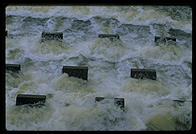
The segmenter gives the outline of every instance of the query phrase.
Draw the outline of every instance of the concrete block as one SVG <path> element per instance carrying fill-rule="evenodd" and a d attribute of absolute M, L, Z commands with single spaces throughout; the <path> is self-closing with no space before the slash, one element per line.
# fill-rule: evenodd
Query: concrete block
<path fill-rule="evenodd" d="M 119 35 L 117 34 L 99 34 L 98 37 L 101 38 L 105 38 L 116 39 L 120 39 Z"/>
<path fill-rule="evenodd" d="M 63 33 L 61 32 L 51 33 L 43 32 L 41 36 L 42 37 L 42 41 L 53 40 L 62 40 L 63 38 Z"/>
<path fill-rule="evenodd" d="M 168 34 L 169 32 L 170 36 L 174 36 L 176 38 L 181 39 L 185 39 L 192 38 L 192 33 L 188 33 L 183 31 L 184 30 L 170 28 Z"/>
<path fill-rule="evenodd" d="M 124 111 L 125 104 L 124 103 L 124 98 L 115 98 L 101 97 L 95 97 L 95 102 L 103 102 L 104 100 L 104 103 L 111 103 L 111 102 L 115 104 L 113 105 L 117 105 L 115 106 L 119 107 Z"/>
<path fill-rule="evenodd" d="M 192 100 L 184 100 L 176 99 L 172 101 L 174 101 L 180 103 L 188 102 L 192 102 Z"/>
<path fill-rule="evenodd" d="M 21 71 L 21 67 L 20 64 L 6 64 L 6 70 L 9 71 L 17 72 Z"/>
<path fill-rule="evenodd" d="M 46 96 L 44 95 L 37 95 L 23 94 L 18 94 L 16 100 L 16 106 L 20 105 L 24 105 L 27 104 L 31 106 L 37 106 L 44 105 L 46 98 Z"/>
<path fill-rule="evenodd" d="M 124 110 L 125 106 L 124 102 L 124 98 L 114 98 L 114 103 L 115 105 L 120 107 L 120 108 Z"/>
<path fill-rule="evenodd" d="M 74 66 L 63 66 L 62 73 L 66 73 L 70 76 L 69 77 L 73 76 L 74 77 L 80 78 L 84 80 L 88 80 L 88 67 Z"/>
<path fill-rule="evenodd" d="M 148 79 L 156 80 L 156 71 L 153 69 L 131 69 L 131 76 L 132 78 L 141 79 L 147 78 Z"/>
<path fill-rule="evenodd" d="M 173 101 L 181 103 L 184 103 L 186 101 L 184 100 L 173 100 Z"/>
<path fill-rule="evenodd" d="M 95 97 L 95 102 L 99 102 L 105 99 L 103 98 L 105 97 Z"/>
<path fill-rule="evenodd" d="M 155 36 L 155 42 L 161 42 L 172 41 L 176 42 L 176 38 L 166 37 L 162 38 L 157 36 Z"/>

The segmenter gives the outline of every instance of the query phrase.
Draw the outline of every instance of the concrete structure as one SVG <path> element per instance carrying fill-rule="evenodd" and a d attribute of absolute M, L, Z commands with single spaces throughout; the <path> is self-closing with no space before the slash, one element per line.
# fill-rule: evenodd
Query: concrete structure
<path fill-rule="evenodd" d="M 88 67 L 74 66 L 63 66 L 62 73 L 66 73 L 70 76 L 69 77 L 73 76 L 74 77 L 80 78 L 84 80 L 88 80 Z"/>
<path fill-rule="evenodd" d="M 131 76 L 132 78 L 141 79 L 147 78 L 148 79 L 156 80 L 156 71 L 153 69 L 131 69 Z"/>
<path fill-rule="evenodd" d="M 6 64 L 6 70 L 8 71 L 17 72 L 21 71 L 21 67 L 20 64 Z"/>
<path fill-rule="evenodd" d="M 37 95 L 23 94 L 18 94 L 16 100 L 16 106 L 20 105 L 24 105 L 27 104 L 31 106 L 39 106 L 44 104 L 46 99 L 46 96 L 44 95 Z"/>
<path fill-rule="evenodd" d="M 53 40 L 62 40 L 63 38 L 63 33 L 61 32 L 51 33 L 43 32 L 41 36 L 42 37 L 42 41 Z"/>

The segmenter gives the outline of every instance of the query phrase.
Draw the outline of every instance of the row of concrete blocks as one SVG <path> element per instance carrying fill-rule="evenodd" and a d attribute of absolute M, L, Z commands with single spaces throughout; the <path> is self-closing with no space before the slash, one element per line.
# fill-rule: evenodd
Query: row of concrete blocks
<path fill-rule="evenodd" d="M 31 107 L 37 107 L 44 106 L 45 104 L 46 99 L 46 95 L 40 95 L 24 94 L 18 94 L 16 98 L 16 106 L 25 105 L 27 105 Z M 112 103 L 116 106 L 120 108 L 120 109 L 124 111 L 125 105 L 124 98 L 117 98 L 101 97 L 95 97 L 95 103 L 100 103 L 104 104 L 108 103 Z"/>
<path fill-rule="evenodd" d="M 54 33 L 49 33 L 43 32 L 41 38 L 42 36 L 42 41 L 53 40 L 62 40 L 63 38 L 63 34 L 62 32 Z M 120 39 L 120 36 L 117 34 L 100 34 L 99 33 L 98 38 L 109 38 L 110 40 L 119 39 Z M 176 39 L 175 38 L 167 37 L 163 37 L 155 36 L 155 40 L 153 41 L 158 42 L 163 42 L 172 41 L 176 42 Z"/>
<path fill-rule="evenodd" d="M 45 105 L 46 99 L 46 95 L 40 95 L 24 94 L 18 94 L 16 98 L 16 106 L 27 105 L 25 106 L 34 107 L 41 107 Z M 125 99 L 123 98 L 106 97 L 105 97 L 95 97 L 95 103 L 104 104 L 109 104 L 107 103 L 111 104 L 112 103 L 117 107 L 124 111 L 125 111 Z M 182 103 L 187 102 L 191 102 L 191 103 L 193 102 L 189 100 L 173 99 L 175 100 L 171 100 L 181 105 Z"/>
<path fill-rule="evenodd" d="M 53 40 L 62 40 L 63 38 L 63 33 L 62 32 L 54 33 L 49 33 L 43 32 L 41 36 L 42 40 L 42 41 Z M 105 38 L 116 39 L 120 39 L 120 36 L 117 34 L 99 34 L 98 37 L 101 38 Z"/>
<path fill-rule="evenodd" d="M 42 43 L 43 41 L 54 40 L 63 40 L 63 33 L 61 32 L 50 33 L 48 32 L 42 32 L 41 39 L 42 37 Z M 163 42 L 172 41 L 176 42 L 176 38 L 167 37 L 163 37 L 155 36 L 155 40 L 153 41 L 158 42 Z M 108 38 L 111 39 L 109 40 L 120 39 L 120 36 L 117 34 L 99 34 L 98 37 L 101 38 Z M 6 30 L 6 35 L 7 37 L 7 33 L 8 33 Z"/>
<path fill-rule="evenodd" d="M 69 77 L 75 77 L 80 78 L 84 80 L 88 80 L 88 67 L 74 66 L 63 66 L 62 71 L 62 73 L 67 73 Z M 153 69 L 131 69 L 131 73 L 130 77 L 138 79 L 149 79 L 156 80 L 156 71 Z M 9 71 L 18 72 L 22 69 L 21 68 L 20 64 L 6 64 L 6 70 Z"/>
<path fill-rule="evenodd" d="M 17 107 L 19 105 L 38 106 L 39 107 L 44 105 L 46 98 L 46 96 L 44 95 L 39 95 L 23 94 L 19 94 L 16 99 L 16 103 Z M 80 78 L 87 80 L 88 72 L 88 68 L 86 67 L 67 66 L 64 66 L 62 72 L 64 73 L 68 73 L 69 76 L 72 76 Z M 136 78 L 149 78 L 155 80 L 156 80 L 156 71 L 151 69 L 131 69 L 131 77 Z M 95 97 L 95 102 L 104 102 L 104 104 L 110 102 L 112 102 L 117 106 L 124 111 L 125 104 L 124 99 L 125 98 L 117 98 L 99 97 Z M 6 64 L 6 70 L 11 71 L 17 72 L 21 70 L 20 65 L 18 64 Z M 186 102 L 183 100 L 172 100 L 179 103 L 181 103 Z"/>
<path fill-rule="evenodd" d="M 24 105 L 26 104 L 30 106 L 40 106 L 44 105 L 46 98 L 46 96 L 44 95 L 35 95 L 19 94 L 16 99 L 16 105 Z M 70 76 L 81 78 L 85 80 L 89 79 L 88 78 L 88 67 L 69 66 L 63 66 L 62 73 L 66 73 Z M 135 78 L 139 78 L 143 79 L 144 78 L 149 78 L 155 80 L 156 80 L 156 71 L 151 69 L 131 69 L 131 77 Z M 109 99 L 109 102 L 113 101 L 115 105 L 119 107 L 124 111 L 125 104 L 124 102 L 124 98 L 116 98 L 100 97 L 96 97 L 95 100 L 95 102 L 101 102 L 105 100 L 106 104 Z M 6 70 L 9 71 L 17 72 L 21 71 L 21 67 L 20 64 L 6 64 Z"/>

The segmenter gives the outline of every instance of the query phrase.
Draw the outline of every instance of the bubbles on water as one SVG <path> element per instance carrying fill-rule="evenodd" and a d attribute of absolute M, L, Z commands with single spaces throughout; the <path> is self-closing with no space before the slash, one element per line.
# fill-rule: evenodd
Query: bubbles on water
<path fill-rule="evenodd" d="M 122 89 L 123 91 L 130 92 L 138 92 L 142 94 L 144 93 L 145 94 L 150 94 L 158 96 L 162 96 L 166 95 L 170 93 L 169 90 L 171 89 L 168 89 L 161 84 L 160 82 L 152 80 L 140 80 L 134 79 L 130 79 L 123 85 L 125 85 Z"/>
<path fill-rule="evenodd" d="M 152 59 L 156 59 L 160 61 L 167 61 L 171 62 L 180 61 L 184 54 L 182 49 L 180 49 L 177 45 L 167 44 L 159 44 L 159 46 L 153 46 L 143 47 L 140 54 L 143 57 Z"/>
<path fill-rule="evenodd" d="M 6 63 L 12 62 L 22 64 L 22 72 L 18 74 L 9 72 L 6 72 L 6 128 L 9 130 L 186 130 L 191 128 L 192 124 L 192 103 L 186 102 L 179 104 L 173 102 L 172 97 L 181 97 L 192 100 L 192 43 L 192 39 L 191 35 L 192 27 L 190 9 L 181 9 L 186 12 L 184 13 L 177 9 L 171 8 L 167 11 L 162 8 L 146 6 L 146 7 L 136 6 L 103 7 L 92 6 L 82 7 L 78 6 L 70 7 L 71 6 L 61 7 L 48 6 L 41 7 L 11 6 L 6 9 L 6 25 L 9 35 L 6 39 Z M 15 98 L 19 93 L 42 94 L 46 94 L 47 97 L 46 106 L 39 108 L 29 108 L 25 106 L 15 107 Z M 63 65 L 75 65 L 79 66 L 83 65 L 88 66 L 88 82 L 74 77 L 69 77 L 66 73 L 62 74 L 62 69 Z M 157 72 L 157 81 L 145 79 L 143 80 L 130 78 L 130 68 L 154 68 Z M 125 99 L 125 112 L 115 106 L 111 103 L 105 104 L 101 104 L 95 103 L 95 98 L 100 96 L 105 97 L 120 97 Z M 53 32 L 63 32 L 64 39 L 61 41 L 51 41 L 41 42 L 41 33 L 43 30 Z M 164 36 L 174 36 L 178 40 L 175 42 L 170 42 L 155 44 L 154 39 L 155 35 Z M 120 40 L 114 40 L 106 38 L 98 38 L 98 34 L 120 34 Z M 174 11 L 177 16 L 172 16 L 170 11 Z M 178 21 L 180 16 L 184 19 Z M 176 26 L 179 30 L 175 30 Z"/>
<path fill-rule="evenodd" d="M 148 130 L 154 131 L 158 131 L 162 130 L 160 131 L 169 130 L 175 130 L 175 128 L 176 126 L 174 117 L 171 114 L 171 110 L 170 112 L 169 108 L 165 107 L 162 107 L 155 109 L 155 111 L 150 114 L 146 122 L 146 124 L 148 128 Z"/>
<path fill-rule="evenodd" d="M 47 122 L 47 121 L 52 114 L 53 109 L 49 107 L 35 108 L 37 107 L 29 108 L 27 107 L 29 106 L 11 106 L 13 107 L 9 107 L 6 111 L 6 128 L 9 130 L 34 130 L 35 126 L 38 130 L 43 130 L 44 128 L 45 126 L 44 125 L 45 123 L 43 122 Z M 45 128 L 45 129 L 49 129 L 47 128 Z"/>
<path fill-rule="evenodd" d="M 53 79 L 52 83 L 52 87 L 57 90 L 61 90 L 70 91 L 68 90 L 73 91 L 77 91 L 84 90 L 83 88 L 87 87 L 86 86 L 86 85 L 82 79 L 75 78 L 73 77 L 74 78 L 68 77 L 69 76 L 65 73 L 63 74 L 59 77 L 55 79 Z"/>
<path fill-rule="evenodd" d="M 89 46 L 89 48 L 93 57 L 99 57 L 103 59 L 107 59 L 108 61 L 117 62 L 120 58 L 121 57 L 125 54 L 126 50 L 126 47 L 125 47 L 123 42 L 121 41 L 112 41 L 109 39 L 96 39 L 93 43 L 93 44 Z"/>

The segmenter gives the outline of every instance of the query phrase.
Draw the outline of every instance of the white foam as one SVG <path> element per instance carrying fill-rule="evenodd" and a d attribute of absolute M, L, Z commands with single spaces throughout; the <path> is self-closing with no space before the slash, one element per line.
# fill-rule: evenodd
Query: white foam
<path fill-rule="evenodd" d="M 54 22 L 56 16 L 74 18 L 85 21 L 96 16 L 100 16 L 107 19 L 114 18 L 120 22 L 119 25 L 124 24 L 146 25 L 150 27 L 151 36 L 141 39 L 139 34 L 129 33 L 119 38 L 122 40 L 114 41 L 104 38 L 97 38 L 97 34 L 102 33 L 115 33 L 113 24 L 107 27 L 96 22 L 91 21 L 92 30 L 89 26 L 90 34 L 78 29 L 76 33 L 70 32 L 68 36 L 65 31 L 63 42 L 56 41 L 40 42 L 41 35 L 41 31 L 35 35 L 28 28 L 20 30 L 16 29 L 22 25 L 18 22 L 6 26 L 13 35 L 14 39 L 6 37 L 6 63 L 18 63 L 22 64 L 22 73 L 17 75 L 6 73 L 6 128 L 9 130 L 140 130 L 157 129 L 161 130 L 174 129 L 187 129 L 179 124 L 173 122 L 177 121 L 184 123 L 188 120 L 192 120 L 192 115 L 188 116 L 192 111 L 191 103 L 184 103 L 181 108 L 173 103 L 173 99 L 180 97 L 189 99 L 192 99 L 192 73 L 190 66 L 192 63 L 192 53 L 191 49 L 180 45 L 185 42 L 177 41 L 178 45 L 164 44 L 156 46 L 152 38 L 156 33 L 151 24 L 163 24 L 170 27 L 190 32 L 192 31 L 192 22 L 189 20 L 175 20 L 167 14 L 152 7 L 132 6 L 128 7 L 120 6 L 51 6 L 45 7 L 39 6 L 35 7 L 27 6 L 9 6 L 6 10 L 6 15 L 18 15 L 26 17 L 31 16 L 37 18 L 50 18 L 47 23 L 43 27 L 49 31 L 63 31 L 68 28 L 71 28 L 71 24 Z M 15 98 L 18 93 L 43 94 L 47 95 L 46 106 L 39 109 L 33 108 L 15 107 Z M 147 67 L 157 68 L 157 80 L 141 80 L 130 78 L 130 68 L 144 68 Z M 73 77 L 68 77 L 68 74 L 62 72 L 62 65 L 84 65 L 88 66 L 88 81 Z M 102 104 L 95 103 L 95 97 L 125 98 L 125 112 L 124 113 L 112 103 Z M 28 36 L 24 35 L 14 36 L 17 34 L 28 32 L 33 34 Z M 17 54 L 10 59 L 11 54 L 9 50 L 21 50 L 16 52 L 11 55 Z M 179 65 L 172 68 L 171 65 Z M 41 25 L 38 29 L 42 29 Z"/>

